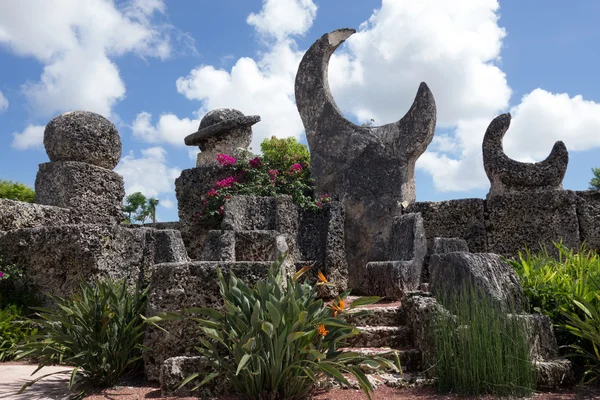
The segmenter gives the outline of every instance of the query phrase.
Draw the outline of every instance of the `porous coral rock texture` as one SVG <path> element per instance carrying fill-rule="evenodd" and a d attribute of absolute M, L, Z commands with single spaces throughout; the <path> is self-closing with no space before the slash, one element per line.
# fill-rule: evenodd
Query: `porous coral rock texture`
<path fill-rule="evenodd" d="M 562 190 L 562 181 L 566 172 L 569 158 L 567 149 L 563 142 L 559 141 L 555 143 L 549 156 L 543 161 L 536 163 L 529 163 L 519 162 L 508 157 L 503 150 L 502 140 L 510 125 L 511 114 L 503 114 L 496 117 L 489 125 L 484 136 L 482 147 L 484 168 L 491 184 L 488 198 L 498 195 L 510 193 L 530 193 L 539 191 L 556 190 Z"/>
<path fill-rule="evenodd" d="M 30 228 L 40 226 L 60 225 L 69 224 L 71 221 L 71 210 L 64 208 L 29 203 L 5 199 L 0 199 L 0 231 L 5 231 L 22 228 Z"/>
<path fill-rule="evenodd" d="M 573 191 L 552 190 L 533 193 L 507 194 L 493 196 L 487 200 L 488 224 L 488 251 L 509 257 L 513 256 L 527 248 L 535 253 L 541 250 L 544 245 L 551 254 L 558 254 L 552 242 L 562 242 L 567 248 L 577 248 L 581 245 L 577 208 L 577 197 Z"/>
<path fill-rule="evenodd" d="M 220 268 L 227 280 L 231 272 L 248 285 L 252 285 L 259 280 L 265 279 L 272 262 L 227 262 L 195 261 L 190 262 L 157 264 L 153 267 L 151 285 L 146 315 L 150 317 L 164 311 L 176 311 L 191 307 L 209 307 L 219 309 L 223 304 L 218 285 L 217 268 Z M 194 356 L 198 355 L 194 347 L 200 345 L 197 322 L 189 321 L 182 322 L 165 322 L 160 325 L 171 333 L 167 334 L 153 327 L 147 328 L 143 344 L 149 348 L 144 354 L 145 375 L 151 381 L 159 381 L 161 366 L 167 358 L 178 356 Z"/>
<path fill-rule="evenodd" d="M 296 103 L 305 128 L 311 155 L 311 174 L 316 180 L 316 193 L 327 193 L 344 204 L 346 213 L 345 238 L 349 272 L 349 286 L 360 289 L 364 283 L 367 261 L 384 260 L 389 243 L 392 221 L 389 216 L 400 214 L 401 202 L 415 202 L 414 166 L 417 159 L 424 151 L 433 138 L 436 118 L 436 109 L 433 95 L 425 83 L 420 85 L 413 104 L 404 117 L 396 122 L 376 127 L 358 126 L 346 119 L 333 100 L 327 81 L 329 60 L 334 51 L 355 31 L 351 29 L 341 29 L 324 35 L 313 44 L 305 54 L 299 66 L 295 84 Z"/>
<path fill-rule="evenodd" d="M 35 203 L 71 209 L 74 222 L 102 224 L 117 224 L 123 221 L 122 201 L 125 194 L 123 178 L 118 174 L 108 169 L 80 162 L 68 161 L 59 161 L 40 164 L 35 183 Z"/>
<path fill-rule="evenodd" d="M 439 299 L 443 300 L 445 296 L 457 294 L 460 289 L 474 285 L 506 311 L 520 313 L 526 308 L 527 301 L 516 273 L 499 255 L 491 253 L 468 253 L 454 252 L 456 253 L 438 254 L 432 255 L 430 261 L 430 291 Z"/>
<path fill-rule="evenodd" d="M 85 163 L 112 170 L 118 163 L 121 157 L 122 145 L 118 131 L 110 121 L 98 114 L 86 111 L 74 111 L 62 114 L 52 119 L 47 125 L 44 132 L 44 144 L 47 154 L 51 161 L 75 161 Z"/>
<path fill-rule="evenodd" d="M 150 267 L 158 262 L 183 261 L 188 260 L 180 235 L 178 231 L 161 231 L 149 228 L 131 229 L 120 226 L 98 225 L 63 225 L 12 230 L 0 237 L 0 255 L 5 263 L 21 266 L 34 286 L 43 294 L 59 296 L 69 296 L 76 292 L 82 279 L 93 280 L 107 277 L 126 280 L 131 286 L 149 281 Z"/>
<path fill-rule="evenodd" d="M 405 211 L 406 213 L 420 212 L 423 217 L 426 237 L 430 242 L 434 237 L 457 238 L 465 239 L 471 252 L 487 252 L 486 232 L 485 209 L 485 200 L 476 198 L 471 198 L 436 202 L 417 202 L 409 205 Z"/>

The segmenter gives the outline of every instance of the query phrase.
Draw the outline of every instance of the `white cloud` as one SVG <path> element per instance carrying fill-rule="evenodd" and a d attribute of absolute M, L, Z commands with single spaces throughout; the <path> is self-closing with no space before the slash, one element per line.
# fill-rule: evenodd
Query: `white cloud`
<path fill-rule="evenodd" d="M 11 144 L 12 147 L 19 150 L 23 150 L 33 148 L 41 148 L 43 145 L 43 138 L 45 126 L 37 125 L 29 125 L 21 132 L 13 132 L 13 140 Z"/>
<path fill-rule="evenodd" d="M 9 106 L 9 102 L 0 90 L 0 113 L 4 112 L 8 107 Z"/>
<path fill-rule="evenodd" d="M 141 192 L 148 197 L 158 197 L 162 194 L 172 194 L 174 191 L 174 182 L 181 172 L 178 168 L 174 168 L 166 166 L 166 151 L 161 147 L 152 147 L 141 150 L 141 157 L 137 159 L 132 151 L 122 158 L 119 164 L 114 170 L 124 177 L 126 194 Z"/>
<path fill-rule="evenodd" d="M 261 10 L 258 14 L 252 13 L 247 17 L 247 23 L 251 25 L 262 35 L 280 40 L 284 39 L 291 35 L 304 35 L 312 25 L 317 12 L 317 7 L 312 0 L 263 0 L 263 6 Z"/>
<path fill-rule="evenodd" d="M 118 68 L 112 59 L 132 52 L 142 57 L 157 57 L 163 59 L 171 55 L 171 46 L 168 32 L 172 28 L 167 25 L 153 25 L 151 21 L 154 14 L 164 12 L 164 2 L 157 0 L 134 0 L 122 4 L 118 9 L 112 1 L 94 0 L 66 0 L 58 2 L 50 2 L 43 0 L 34 0 L 26 2 L 0 2 L 0 42 L 18 55 L 34 57 L 45 66 L 39 81 L 25 83 L 22 89 L 36 113 L 45 116 L 72 109 L 85 109 L 109 116 L 115 103 L 125 96 L 125 85 L 120 76 Z"/>
<path fill-rule="evenodd" d="M 162 114 L 159 118 L 157 125 L 153 126 L 151 123 L 152 115 L 146 112 L 142 112 L 137 115 L 131 126 L 133 135 L 149 143 L 167 143 L 178 146 L 185 146 L 184 138 L 198 129 L 199 124 L 199 120 L 191 120 L 187 118 L 179 119 L 175 114 Z"/>
<path fill-rule="evenodd" d="M 172 209 L 175 205 L 175 204 L 176 203 L 169 199 L 161 199 L 159 203 L 159 206 L 162 206 L 168 209 Z"/>
<path fill-rule="evenodd" d="M 462 191 L 486 188 L 489 184 L 483 168 L 481 148 L 485 130 L 495 116 L 510 109 L 512 91 L 501 67 L 501 51 L 506 32 L 499 24 L 499 5 L 497 0 L 468 0 L 457 2 L 442 0 L 383 0 L 381 5 L 348 41 L 332 57 L 329 70 L 329 83 L 338 105 L 348 115 L 364 122 L 373 118 L 378 125 L 398 120 L 404 115 L 413 101 L 419 82 L 426 81 L 436 98 L 438 131 L 428 150 L 417 162 L 417 167 L 431 175 L 438 191 Z M 303 52 L 290 36 L 306 34 L 316 16 L 316 6 L 309 0 L 283 1 L 265 0 L 261 11 L 249 15 L 247 22 L 265 39 L 266 49 L 255 58 L 241 58 L 228 70 L 209 65 L 201 65 L 176 81 L 177 91 L 189 99 L 200 102 L 199 116 L 212 109 L 223 107 L 237 108 L 246 114 L 259 114 L 263 120 L 254 126 L 252 148 L 257 151 L 262 140 L 273 135 L 301 137 L 303 129 L 294 101 L 294 78 Z M 512 109 L 513 123 L 505 139 L 506 154 L 522 161 L 538 160 L 547 156 L 555 140 L 563 140 L 572 151 L 600 146 L 599 104 L 563 94 L 551 94 L 539 89 L 526 96 Z M 164 134 L 166 122 L 152 127 L 149 116 L 141 118 L 140 136 L 153 143 L 173 141 Z M 191 120 L 170 115 L 172 124 L 187 124 Z"/>

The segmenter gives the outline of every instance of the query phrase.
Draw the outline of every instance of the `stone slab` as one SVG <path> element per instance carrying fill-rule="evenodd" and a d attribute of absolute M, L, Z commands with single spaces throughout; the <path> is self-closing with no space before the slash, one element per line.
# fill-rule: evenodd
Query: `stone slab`
<path fill-rule="evenodd" d="M 91 280 L 106 277 L 124 279 L 132 285 L 149 281 L 150 266 L 159 262 L 172 261 L 183 261 L 188 260 L 179 231 L 159 231 L 151 228 L 129 229 L 121 226 L 101 225 L 63 225 L 52 227 L 41 227 L 12 230 L 0 237 L 0 255 L 5 263 L 21 266 L 36 289 L 42 293 L 58 296 L 72 295 L 78 290 L 81 279 Z"/>
<path fill-rule="evenodd" d="M 29 228 L 41 226 L 49 226 L 62 225 L 71 223 L 71 210 L 64 208 L 49 206 L 5 199 L 0 199 L 0 231 L 5 231 L 22 228 Z"/>

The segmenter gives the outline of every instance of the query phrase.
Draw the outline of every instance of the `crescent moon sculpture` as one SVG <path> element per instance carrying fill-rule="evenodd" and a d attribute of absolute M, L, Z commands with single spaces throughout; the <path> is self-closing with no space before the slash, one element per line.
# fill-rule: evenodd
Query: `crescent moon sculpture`
<path fill-rule="evenodd" d="M 562 141 L 557 141 L 554 145 L 550 154 L 545 160 L 535 163 L 529 163 L 519 162 L 510 158 L 504 153 L 502 142 L 504 136 L 509 128 L 512 116 L 508 113 L 498 116 L 491 122 L 486 131 L 482 144 L 484 168 L 491 184 L 490 190 L 487 197 L 508 193 L 516 193 L 549 190 L 561 190 L 569 159 L 567 148 Z"/>
<path fill-rule="evenodd" d="M 389 241 L 393 216 L 401 213 L 401 203 L 415 201 L 414 165 L 417 159 L 425 150 L 433 138 L 436 120 L 436 110 L 434 97 L 425 82 L 420 84 L 414 102 L 404 117 L 396 122 L 380 126 L 359 126 L 346 119 L 335 103 L 328 84 L 328 66 L 331 55 L 346 39 L 357 31 L 353 29 L 340 29 L 324 35 L 313 44 L 305 54 L 299 66 L 295 83 L 295 94 L 297 107 L 305 128 L 311 155 L 311 172 L 316 181 L 317 193 L 327 193 L 344 204 L 346 212 L 345 229 L 346 248 L 349 271 L 349 286 L 357 289 L 361 287 L 365 277 L 365 266 L 368 261 L 389 261 Z"/>

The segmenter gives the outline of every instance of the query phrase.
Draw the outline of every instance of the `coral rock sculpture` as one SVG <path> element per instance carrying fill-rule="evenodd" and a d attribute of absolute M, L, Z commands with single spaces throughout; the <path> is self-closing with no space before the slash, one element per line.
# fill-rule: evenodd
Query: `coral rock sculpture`
<path fill-rule="evenodd" d="M 312 174 L 316 181 L 317 192 L 331 194 L 345 205 L 346 213 L 345 234 L 351 287 L 360 288 L 365 278 L 365 263 L 372 261 L 385 261 L 393 217 L 400 214 L 402 201 L 415 202 L 414 168 L 416 160 L 426 149 L 433 137 L 436 119 L 436 109 L 433 95 L 425 83 L 421 83 L 414 101 L 406 115 L 399 121 L 381 126 L 359 126 L 346 119 L 333 100 L 327 80 L 329 60 L 332 54 L 356 30 L 350 29 L 341 29 L 324 35 L 311 46 L 301 61 L 296 78 L 295 93 L 297 107 L 304 125 L 311 153 Z"/>
<path fill-rule="evenodd" d="M 493 120 L 488 127 L 483 140 L 483 161 L 485 170 L 491 184 L 488 198 L 496 195 L 508 193 L 520 193 L 526 191 L 531 192 L 549 190 L 562 190 L 562 181 L 566 172 L 569 156 L 566 147 L 562 141 L 556 142 L 549 156 L 543 161 L 536 163 L 529 163 L 519 162 L 508 157 L 503 151 L 502 140 L 510 125 L 511 115 L 507 113 L 500 115 Z"/>

